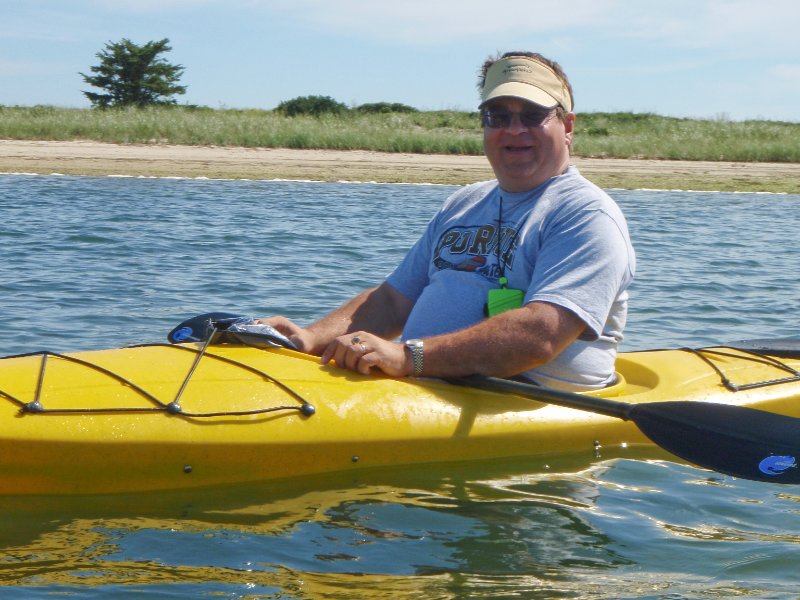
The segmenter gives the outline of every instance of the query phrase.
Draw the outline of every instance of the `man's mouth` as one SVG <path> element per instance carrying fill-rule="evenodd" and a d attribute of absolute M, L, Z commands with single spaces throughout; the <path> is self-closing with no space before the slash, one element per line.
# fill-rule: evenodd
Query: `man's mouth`
<path fill-rule="evenodd" d="M 512 153 L 521 153 L 530 152 L 533 147 L 529 145 L 520 146 L 518 145 L 515 146 L 509 145 L 504 147 L 506 151 Z"/>

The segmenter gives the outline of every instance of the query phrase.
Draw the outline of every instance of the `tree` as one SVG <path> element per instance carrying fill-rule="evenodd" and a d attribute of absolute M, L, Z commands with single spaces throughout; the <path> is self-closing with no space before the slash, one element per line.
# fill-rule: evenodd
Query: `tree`
<path fill-rule="evenodd" d="M 158 56 L 171 50 L 168 38 L 157 41 L 152 41 L 140 46 L 123 37 L 119 43 L 108 42 L 104 50 L 95 54 L 101 60 L 100 65 L 89 67 L 93 75 L 80 74 L 86 83 L 106 91 L 105 94 L 83 91 L 94 107 L 100 108 L 133 106 L 138 107 L 177 104 L 171 96 L 185 93 L 187 87 L 176 85 L 184 71 L 184 66 L 171 64 Z"/>

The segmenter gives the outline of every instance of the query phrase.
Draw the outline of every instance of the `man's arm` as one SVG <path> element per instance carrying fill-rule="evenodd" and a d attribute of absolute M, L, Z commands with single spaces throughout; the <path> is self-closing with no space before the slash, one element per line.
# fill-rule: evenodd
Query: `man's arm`
<path fill-rule="evenodd" d="M 338 337 L 357 331 L 368 332 L 380 338 L 393 338 L 400 334 L 414 303 L 385 282 L 378 286 L 364 291 L 319 320 L 304 328 L 297 325 L 285 317 L 274 317 L 261 319 L 257 322 L 271 325 L 285 335 L 303 351 L 309 354 L 320 355 L 325 351 L 326 347 Z"/>
<path fill-rule="evenodd" d="M 426 339 L 424 347 L 425 375 L 444 377 L 452 377 L 476 374 L 501 377 L 508 377 L 550 362 L 579 337 L 586 327 L 584 322 L 572 312 L 560 306 L 544 302 L 532 302 L 520 308 L 508 311 L 459 331 Z"/>
<path fill-rule="evenodd" d="M 544 364 L 552 360 L 579 336 L 586 327 L 583 321 L 568 309 L 546 302 L 532 302 L 520 308 L 506 312 L 459 331 L 424 339 L 423 375 L 434 377 L 454 377 L 475 374 L 508 377 Z M 322 353 L 322 363 L 333 361 L 339 366 L 366 374 L 376 367 L 391 376 L 407 376 L 413 373 L 412 353 L 402 344 L 372 335 L 369 331 L 352 330 L 336 338 Z"/>

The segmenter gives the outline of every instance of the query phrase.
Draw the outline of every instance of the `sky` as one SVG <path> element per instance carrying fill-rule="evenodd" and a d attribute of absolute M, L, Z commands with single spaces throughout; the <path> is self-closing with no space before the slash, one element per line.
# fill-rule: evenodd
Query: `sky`
<path fill-rule="evenodd" d="M 0 105 L 89 107 L 83 91 L 100 91 L 87 85 L 79 73 L 89 73 L 107 43 L 127 38 L 140 45 L 168 37 L 172 50 L 162 56 L 168 62 L 186 67 L 180 82 L 189 89 L 177 102 L 220 108 L 274 108 L 282 101 L 305 95 L 325 95 L 351 106 L 372 102 L 399 102 L 424 110 L 474 110 L 478 104 L 477 71 L 486 57 L 510 50 L 535 50 L 561 63 L 574 88 L 577 112 L 615 111 L 648 112 L 667 116 L 738 120 L 761 119 L 800 122 L 800 2 L 794 0 L 507 0 L 499 4 L 485 0 L 0 0 Z"/>

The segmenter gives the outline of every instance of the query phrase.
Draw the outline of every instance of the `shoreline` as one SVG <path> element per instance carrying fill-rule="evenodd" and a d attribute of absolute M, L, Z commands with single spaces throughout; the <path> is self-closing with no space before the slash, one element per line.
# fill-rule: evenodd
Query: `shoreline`
<path fill-rule="evenodd" d="M 416 183 L 460 185 L 493 178 L 492 170 L 484 156 L 383 153 L 370 151 L 304 150 L 261 148 L 127 144 L 116 144 L 87 141 L 32 141 L 0 140 L 0 173 L 18 173 L 99 176 L 164 177 L 271 180 L 278 179 L 341 182 Z M 574 157 L 572 161 L 586 177 L 603 188 L 782 193 L 800 194 L 800 163 L 747 163 Z"/>

